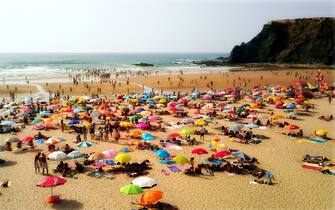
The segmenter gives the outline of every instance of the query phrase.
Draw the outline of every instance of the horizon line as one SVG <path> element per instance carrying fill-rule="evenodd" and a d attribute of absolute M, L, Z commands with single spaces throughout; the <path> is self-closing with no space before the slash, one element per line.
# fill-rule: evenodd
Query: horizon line
<path fill-rule="evenodd" d="M 53 52 L 0 52 L 0 54 L 138 54 L 136 53 L 141 54 L 198 54 L 205 53 L 218 54 L 222 53 L 229 54 L 230 52 L 209 51 L 197 52 L 186 52 L 188 51 L 182 52 L 142 52 L 140 51 L 136 52 L 137 51 L 131 52 L 101 52 L 97 51 L 85 52 L 60 52 L 57 51 Z"/>

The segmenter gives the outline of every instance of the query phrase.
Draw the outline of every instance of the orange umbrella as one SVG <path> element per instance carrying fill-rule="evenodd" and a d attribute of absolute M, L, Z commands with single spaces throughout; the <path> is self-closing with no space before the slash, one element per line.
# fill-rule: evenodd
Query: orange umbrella
<path fill-rule="evenodd" d="M 291 124 L 292 125 L 288 125 L 284 127 L 286 128 L 284 129 L 291 130 L 299 129 L 299 126 Z"/>
<path fill-rule="evenodd" d="M 160 200 L 163 196 L 163 192 L 162 192 L 158 190 L 149 190 L 145 192 L 144 192 L 141 197 L 140 200 L 142 205 L 149 205 L 154 203 Z"/>
<path fill-rule="evenodd" d="M 130 132 L 131 136 L 132 136 L 136 138 L 139 138 L 143 133 L 143 131 L 141 130 L 133 130 Z"/>

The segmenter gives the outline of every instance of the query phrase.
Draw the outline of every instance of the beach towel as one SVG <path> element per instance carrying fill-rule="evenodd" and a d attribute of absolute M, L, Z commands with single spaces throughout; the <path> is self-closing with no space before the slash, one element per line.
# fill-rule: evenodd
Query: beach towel
<path fill-rule="evenodd" d="M 171 170 L 169 171 L 176 172 L 181 172 L 181 171 L 178 167 L 174 166 L 166 166 Z"/>
<path fill-rule="evenodd" d="M 173 164 L 176 162 L 172 160 L 160 160 L 159 162 L 162 164 Z"/>
<path fill-rule="evenodd" d="M 167 176 L 170 175 L 170 172 L 164 169 L 160 172 L 163 174 Z"/>

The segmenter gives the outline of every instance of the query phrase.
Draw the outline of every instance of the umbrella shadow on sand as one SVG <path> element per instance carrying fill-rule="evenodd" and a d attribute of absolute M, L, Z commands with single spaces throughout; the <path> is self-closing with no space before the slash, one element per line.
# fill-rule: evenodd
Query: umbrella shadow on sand
<path fill-rule="evenodd" d="M 64 199 L 63 198 L 59 204 L 52 205 L 52 208 L 59 210 L 66 210 L 70 209 L 74 210 L 76 209 L 80 209 L 84 206 L 83 205 L 82 203 L 75 200 Z"/>
<path fill-rule="evenodd" d="M 15 161 L 6 161 L 6 162 L 0 165 L 0 169 L 2 167 L 9 167 L 17 164 L 17 162 Z"/>

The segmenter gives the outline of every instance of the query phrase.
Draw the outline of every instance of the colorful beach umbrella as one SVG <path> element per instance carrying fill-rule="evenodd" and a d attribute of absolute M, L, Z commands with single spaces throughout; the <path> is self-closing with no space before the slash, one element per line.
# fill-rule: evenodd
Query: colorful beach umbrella
<path fill-rule="evenodd" d="M 206 149 L 200 148 L 196 148 L 192 150 L 192 154 L 197 154 L 199 155 L 204 154 L 208 154 L 208 151 L 204 150 Z"/>
<path fill-rule="evenodd" d="M 193 133 L 194 133 L 192 129 L 186 129 L 188 128 L 184 129 L 181 131 L 182 134 L 188 136 L 193 135 Z"/>
<path fill-rule="evenodd" d="M 49 176 L 45 178 L 44 177 L 40 183 L 35 186 L 44 188 L 48 187 L 51 188 L 51 194 L 52 196 L 53 189 L 54 187 L 65 184 L 66 183 L 66 179 L 56 176 Z"/>
<path fill-rule="evenodd" d="M 156 153 L 156 154 L 159 158 L 164 159 L 170 157 L 170 155 L 166 150 L 160 149 L 161 150 L 157 150 Z"/>
<path fill-rule="evenodd" d="M 134 195 L 143 193 L 143 189 L 138 185 L 132 184 L 130 184 L 125 186 L 121 188 L 120 187 L 120 192 L 121 192 L 128 195 Z"/>
<path fill-rule="evenodd" d="M 178 133 L 172 133 L 167 136 L 169 138 L 178 138 L 182 136 Z"/>
<path fill-rule="evenodd" d="M 120 163 L 126 163 L 130 161 L 131 160 L 131 156 L 127 154 L 123 153 L 119 153 L 115 158 L 116 161 Z"/>
<path fill-rule="evenodd" d="M 74 151 L 70 152 L 68 155 L 67 153 L 68 158 L 74 159 L 79 158 L 81 158 L 85 156 L 84 154 L 79 151 Z"/>
<path fill-rule="evenodd" d="M 29 142 L 34 140 L 34 137 L 32 136 L 27 136 L 23 137 L 19 140 L 22 142 Z"/>
<path fill-rule="evenodd" d="M 225 150 L 223 150 L 216 152 L 214 155 L 214 157 L 219 158 L 230 155 L 231 153 L 230 152 Z"/>
<path fill-rule="evenodd" d="M 92 146 L 94 145 L 90 142 L 88 141 L 84 141 L 77 144 L 78 149 L 79 148 L 87 148 Z"/>
<path fill-rule="evenodd" d="M 51 160 L 64 160 L 68 158 L 67 154 L 61 151 L 55 151 L 53 152 L 48 155 L 48 159 Z"/>
<path fill-rule="evenodd" d="M 117 152 L 115 150 L 111 149 L 101 152 L 105 155 L 105 158 L 112 158 L 116 156 L 117 154 Z"/>
<path fill-rule="evenodd" d="M 143 133 L 141 136 L 142 139 L 146 141 L 149 141 L 157 139 L 152 135 L 153 134 L 148 133 Z"/>
<path fill-rule="evenodd" d="M 142 188 L 150 188 L 156 185 L 157 183 L 155 179 L 145 176 L 143 176 L 133 179 L 131 183 L 135 185 L 137 185 L 141 187 Z"/>
<path fill-rule="evenodd" d="M 142 205 L 150 205 L 157 202 L 161 199 L 162 199 L 163 195 L 163 192 L 162 192 L 158 190 L 149 190 L 145 192 L 141 195 L 141 196 L 140 200 Z"/>
<path fill-rule="evenodd" d="M 176 161 L 174 162 L 178 163 L 182 165 L 185 164 L 189 162 L 187 158 L 183 156 L 179 155 L 175 157 L 174 156 L 173 161 Z"/>

